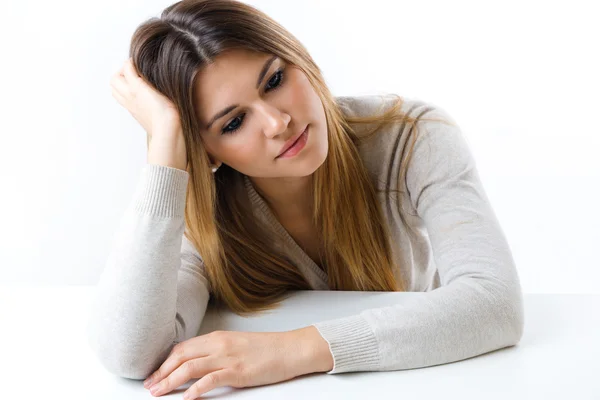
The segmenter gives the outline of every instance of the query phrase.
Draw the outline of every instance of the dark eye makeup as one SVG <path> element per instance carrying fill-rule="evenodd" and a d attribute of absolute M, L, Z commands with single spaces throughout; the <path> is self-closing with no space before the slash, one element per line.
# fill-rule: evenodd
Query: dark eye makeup
<path fill-rule="evenodd" d="M 269 92 L 278 88 L 282 85 L 284 78 L 284 72 L 285 68 L 279 68 L 271 77 L 265 86 L 265 92 Z M 230 123 L 223 127 L 221 133 L 222 135 L 231 134 L 235 132 L 241 128 L 245 115 L 245 113 L 242 113 L 234 118 Z"/>

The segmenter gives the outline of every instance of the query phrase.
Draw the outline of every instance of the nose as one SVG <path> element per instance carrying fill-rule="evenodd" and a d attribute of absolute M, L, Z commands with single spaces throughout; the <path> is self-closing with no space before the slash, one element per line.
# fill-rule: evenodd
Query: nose
<path fill-rule="evenodd" d="M 266 102 L 262 101 L 258 106 L 259 115 L 261 115 L 263 119 L 263 131 L 265 135 L 270 138 L 277 135 L 285 132 L 291 119 L 291 116 Z"/>

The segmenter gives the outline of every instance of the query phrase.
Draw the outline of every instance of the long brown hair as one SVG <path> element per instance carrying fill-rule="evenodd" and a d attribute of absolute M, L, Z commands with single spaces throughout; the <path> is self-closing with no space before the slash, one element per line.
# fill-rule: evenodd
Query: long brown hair
<path fill-rule="evenodd" d="M 378 201 L 375 188 L 357 150 L 358 143 L 391 122 L 400 121 L 413 125 L 417 120 L 401 113 L 402 99 L 398 97 L 396 103 L 384 112 L 369 116 L 345 116 L 326 85 L 320 70 L 302 44 L 290 33 L 264 13 L 246 4 L 231 0 L 182 0 L 164 9 L 159 18 L 153 17 L 138 26 L 131 39 L 130 56 L 140 76 L 171 100 L 178 107 L 187 150 L 189 179 L 185 210 L 185 235 L 195 246 L 202 258 L 209 283 L 212 302 L 227 306 L 240 316 L 275 308 L 289 290 L 307 290 L 311 288 L 299 269 L 283 254 L 273 246 L 275 238 L 267 234 L 269 229 L 254 218 L 243 182 L 243 174 L 224 164 L 213 174 L 208 167 L 210 160 L 202 142 L 193 93 L 197 72 L 221 53 L 231 49 L 243 49 L 276 55 L 303 71 L 322 101 L 327 121 L 329 148 L 326 160 L 313 174 L 313 224 L 323 246 L 322 265 L 328 276 L 330 290 L 365 291 L 405 291 L 405 283 L 395 279 L 389 230 Z M 359 137 L 350 124 L 374 124 L 373 129 Z M 412 147 L 404 158 L 401 176 L 405 174 Z"/>

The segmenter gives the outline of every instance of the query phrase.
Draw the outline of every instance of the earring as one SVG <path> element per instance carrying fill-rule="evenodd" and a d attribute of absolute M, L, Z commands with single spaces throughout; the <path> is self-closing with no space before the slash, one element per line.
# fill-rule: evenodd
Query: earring
<path fill-rule="evenodd" d="M 216 166 L 212 165 L 211 168 L 212 173 L 214 173 L 218 170 L 219 166 Z"/>

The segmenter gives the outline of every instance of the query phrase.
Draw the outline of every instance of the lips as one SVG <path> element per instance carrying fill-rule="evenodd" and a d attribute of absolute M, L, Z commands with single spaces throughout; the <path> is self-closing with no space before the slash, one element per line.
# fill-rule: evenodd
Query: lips
<path fill-rule="evenodd" d="M 303 130 L 294 137 L 290 139 L 285 143 L 277 157 L 281 156 L 284 153 L 297 142 L 297 141 L 306 130 L 308 126 L 308 124 Z"/>

